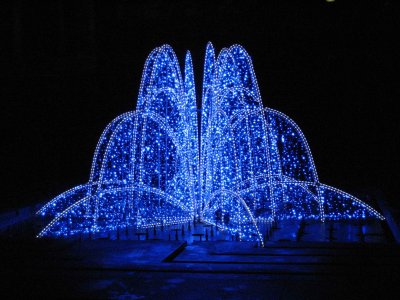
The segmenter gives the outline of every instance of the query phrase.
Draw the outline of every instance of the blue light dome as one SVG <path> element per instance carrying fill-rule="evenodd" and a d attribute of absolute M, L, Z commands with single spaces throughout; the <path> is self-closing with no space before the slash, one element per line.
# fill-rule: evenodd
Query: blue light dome
<path fill-rule="evenodd" d="M 128 112 L 117 117 L 105 128 L 96 148 L 88 183 L 73 188 L 56 197 L 39 210 L 38 214 L 51 220 L 37 236 L 68 236 L 83 232 L 109 231 L 130 226 L 145 227 L 184 223 L 195 218 L 245 239 L 254 239 L 263 243 L 258 224 L 279 219 L 302 219 L 333 220 L 367 218 L 385 219 L 382 215 L 362 201 L 342 191 L 319 182 L 311 152 L 305 137 L 295 122 L 281 112 L 263 107 L 257 82 L 250 57 L 242 46 L 235 45 L 221 51 L 217 58 L 210 42 L 206 49 L 202 95 L 202 110 L 198 113 L 191 56 L 188 51 L 185 60 L 184 76 L 182 76 L 177 58 L 171 47 L 167 45 L 154 49 L 146 60 L 141 82 L 136 111 Z"/>

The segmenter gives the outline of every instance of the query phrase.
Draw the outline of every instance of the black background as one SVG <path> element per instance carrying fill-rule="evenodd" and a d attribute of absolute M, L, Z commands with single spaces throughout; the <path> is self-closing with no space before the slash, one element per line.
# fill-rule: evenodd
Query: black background
<path fill-rule="evenodd" d="M 207 41 L 212 41 L 217 51 L 234 43 L 242 44 L 252 57 L 262 96 L 264 105 L 282 111 L 296 121 L 308 139 L 322 182 L 350 191 L 362 187 L 380 188 L 395 205 L 397 199 L 399 124 L 395 107 L 399 99 L 398 75 L 399 51 L 398 46 L 400 13 L 395 1 L 338 1 L 331 3 L 324 1 L 160 1 L 53 1 L 15 1 L 4 4 L 0 11 L 1 33 L 1 120 L 2 132 L 1 161 L 2 179 L 1 210 L 49 200 L 70 187 L 87 181 L 92 157 L 98 138 L 108 122 L 120 114 L 135 108 L 142 70 L 146 57 L 154 47 L 167 43 L 173 47 L 182 65 L 186 49 L 190 50 L 193 56 L 199 105 L 204 53 Z"/>

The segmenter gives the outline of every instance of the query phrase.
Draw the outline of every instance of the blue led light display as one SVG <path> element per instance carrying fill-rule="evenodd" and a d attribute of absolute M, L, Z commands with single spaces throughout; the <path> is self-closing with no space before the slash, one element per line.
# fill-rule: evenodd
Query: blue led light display
<path fill-rule="evenodd" d="M 154 49 L 146 60 L 141 82 L 136 111 L 128 112 L 117 117 L 106 127 L 99 140 L 94 155 L 89 181 L 71 189 L 54 198 L 39 210 L 38 214 L 50 220 L 37 236 L 61 237 L 90 232 L 102 232 L 129 227 L 149 227 L 183 223 L 196 220 L 216 226 L 244 240 L 263 240 L 259 228 L 260 223 L 286 219 L 305 219 L 332 220 L 370 218 L 385 219 L 376 210 L 353 196 L 330 186 L 320 183 L 310 150 L 304 135 L 294 121 L 282 113 L 272 109 L 263 107 L 251 59 L 243 47 L 237 44 L 222 50 L 216 58 L 213 46 L 209 43 L 206 49 L 202 94 L 202 110 L 198 115 L 192 61 L 189 51 L 186 56 L 183 77 L 174 51 L 167 45 Z"/>

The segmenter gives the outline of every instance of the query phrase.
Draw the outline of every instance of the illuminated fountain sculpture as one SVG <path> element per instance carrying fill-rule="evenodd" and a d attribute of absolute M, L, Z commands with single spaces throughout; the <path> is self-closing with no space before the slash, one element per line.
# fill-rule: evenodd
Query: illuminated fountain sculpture
<path fill-rule="evenodd" d="M 37 236 L 68 236 L 80 233 L 103 232 L 129 227 L 151 227 L 171 224 L 186 223 L 195 219 L 215 226 L 245 240 L 257 240 L 263 242 L 258 225 L 273 220 L 294 219 L 334 220 L 368 218 L 385 219 L 376 210 L 349 194 L 319 182 L 311 153 L 304 135 L 296 124 L 284 114 L 272 109 L 263 107 L 251 60 L 245 49 L 238 45 L 223 50 L 215 57 L 213 46 L 209 43 L 206 50 L 203 82 L 201 120 L 199 124 L 191 55 L 187 52 L 183 79 L 176 56 L 171 47 L 166 45 L 152 51 L 145 63 L 136 110 L 118 116 L 106 127 L 97 145 L 88 182 L 68 190 L 47 203 L 38 213 L 51 221 Z"/>

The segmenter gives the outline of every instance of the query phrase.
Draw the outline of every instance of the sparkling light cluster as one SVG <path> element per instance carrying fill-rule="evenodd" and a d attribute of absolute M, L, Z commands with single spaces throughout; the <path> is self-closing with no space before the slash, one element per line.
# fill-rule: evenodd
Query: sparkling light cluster
<path fill-rule="evenodd" d="M 201 123 L 198 119 L 192 61 L 189 51 L 186 56 L 183 79 L 175 53 L 170 46 L 165 45 L 152 51 L 145 63 L 136 110 L 119 116 L 108 125 L 101 136 L 96 148 L 88 183 L 78 186 L 59 195 L 44 206 L 38 213 L 51 221 L 37 236 L 67 236 L 83 232 L 108 231 L 132 226 L 143 227 L 182 223 L 194 220 L 200 220 L 226 230 L 240 239 L 263 241 L 258 224 L 278 219 L 327 219 L 372 218 L 385 219 L 376 210 L 351 195 L 319 182 L 311 153 L 306 140 L 300 129 L 290 118 L 278 111 L 263 107 L 251 60 L 245 49 L 238 44 L 222 50 L 216 58 L 213 46 L 209 43 L 206 50 L 202 96 Z"/>

